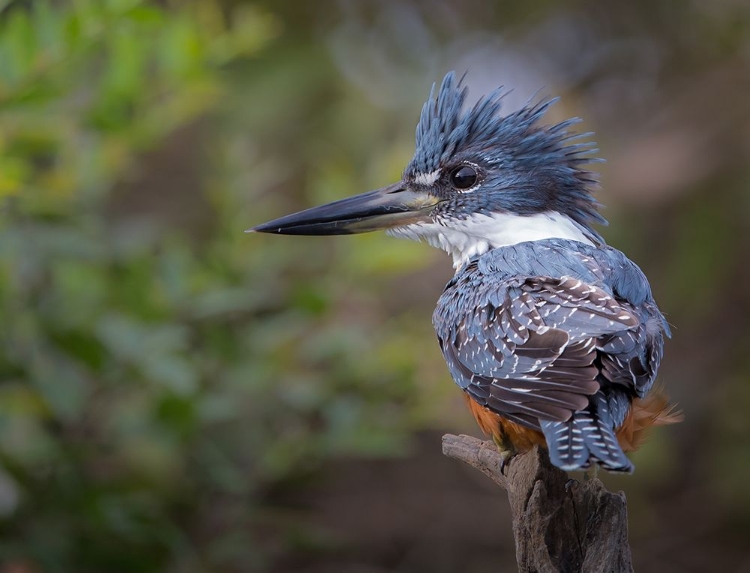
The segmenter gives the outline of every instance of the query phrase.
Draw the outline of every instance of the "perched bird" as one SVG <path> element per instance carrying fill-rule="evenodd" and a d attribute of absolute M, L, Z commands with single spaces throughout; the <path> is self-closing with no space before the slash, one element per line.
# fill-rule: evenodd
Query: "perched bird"
<path fill-rule="evenodd" d="M 501 88 L 466 107 L 467 87 L 450 72 L 424 105 L 416 132 L 416 152 L 399 182 L 384 188 L 289 215 L 255 227 L 249 231 L 297 235 L 334 235 L 388 229 L 389 234 L 427 242 L 451 254 L 456 272 L 439 299 L 433 320 L 441 349 L 455 383 L 464 391 L 470 409 L 482 430 L 491 435 L 506 457 L 545 444 L 553 464 L 567 471 L 587 468 L 592 461 L 610 471 L 631 472 L 634 466 L 625 454 L 641 445 L 646 428 L 680 421 L 664 395 L 653 387 L 669 326 L 654 301 L 648 281 L 640 269 L 621 252 L 607 245 L 592 225 L 606 223 L 592 194 L 596 176 L 584 168 L 595 149 L 569 130 L 578 118 L 544 126 L 538 122 L 555 100 L 544 100 L 503 116 Z"/>

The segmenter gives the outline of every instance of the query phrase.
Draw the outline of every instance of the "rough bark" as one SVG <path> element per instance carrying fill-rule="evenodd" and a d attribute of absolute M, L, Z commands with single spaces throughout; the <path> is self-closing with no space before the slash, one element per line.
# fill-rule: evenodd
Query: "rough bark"
<path fill-rule="evenodd" d="M 594 478 L 581 482 L 569 478 L 566 473 L 552 465 L 545 450 L 536 448 L 527 453 L 513 457 L 503 469 L 502 458 L 492 442 L 485 442 L 470 436 L 444 435 L 443 440 L 443 454 L 458 459 L 481 471 L 507 492 L 512 512 L 517 561 L 520 572 L 545 573 L 549 572 L 618 573 L 633 572 L 627 532 L 627 508 L 624 492 L 612 493 L 607 491 L 599 479 Z"/>

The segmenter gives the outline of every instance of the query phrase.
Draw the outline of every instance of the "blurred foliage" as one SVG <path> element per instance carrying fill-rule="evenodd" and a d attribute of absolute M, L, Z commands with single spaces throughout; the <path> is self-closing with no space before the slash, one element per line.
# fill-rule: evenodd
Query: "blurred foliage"
<path fill-rule="evenodd" d="M 249 216 L 254 192 L 237 177 L 253 172 L 255 195 L 274 183 L 270 165 L 254 164 L 247 136 L 223 114 L 232 64 L 254 55 L 271 42 L 280 25 L 269 12 L 242 4 L 229 11 L 212 1 L 180 2 L 169 8 L 136 0 L 79 1 L 69 5 L 50 2 L 12 3 L 0 13 L 0 189 L 4 199 L 0 245 L 0 319 L 3 325 L 0 367 L 0 561 L 29 563 L 46 571 L 195 571 L 263 568 L 265 558 L 279 548 L 261 541 L 259 531 L 284 533 L 295 522 L 266 511 L 264 496 L 286 482 L 294 483 L 329 455 L 402 451 L 414 369 L 393 340 L 365 335 L 366 318 L 343 327 L 328 312 L 340 288 L 293 286 L 284 278 L 294 260 L 283 244 L 253 251 L 241 230 L 259 218 Z M 192 229 L 170 224 L 168 214 L 190 205 L 190 193 L 165 189 L 138 190 L 138 168 L 151 150 L 164 145 L 199 148 L 199 189 L 208 199 L 199 216 L 210 219 L 210 230 L 196 242 Z M 166 195 L 167 215 L 134 213 L 127 206 L 145 194 Z M 255 99 L 250 113 L 272 114 L 277 85 L 262 99 Z M 318 169 L 350 185 L 354 173 L 336 173 L 340 166 L 326 161 Z M 321 274 L 325 262 L 312 260 L 302 272 Z M 277 113 L 292 102 L 280 101 Z"/>
<path fill-rule="evenodd" d="M 331 458 L 408 454 L 415 430 L 430 426 L 474 429 L 439 355 L 428 317 L 451 267 L 441 252 L 378 235 L 313 240 L 245 235 L 242 230 L 274 216 L 397 180 L 413 149 L 413 130 L 422 98 L 446 69 L 470 70 L 471 93 L 494 88 L 499 81 L 514 87 L 505 104 L 520 105 L 540 87 L 564 96 L 551 119 L 581 114 L 598 133 L 604 156 L 602 201 L 610 205 L 608 239 L 642 265 L 675 329 L 660 376 L 688 416 L 685 424 L 660 432 L 637 456 L 637 478 L 611 482 L 629 492 L 633 542 L 671 547 L 691 523 L 702 523 L 707 534 L 689 547 L 708 556 L 704 538 L 728 539 L 722 519 L 729 515 L 733 533 L 747 531 L 750 506 L 745 480 L 748 442 L 747 335 L 740 317 L 748 307 L 747 179 L 749 12 L 733 2 L 654 5 L 644 0 L 605 8 L 596 2 L 540 3 L 531 9 L 516 2 L 468 0 L 464 11 L 448 0 L 404 2 L 286 2 L 226 0 L 0 0 L 0 391 L 0 571 L 265 571 L 281 557 L 332 546 L 324 533 L 304 526 L 298 497 Z M 470 552 L 475 523 L 449 523 L 451 542 Z M 380 485 L 375 477 L 362 485 L 366 494 Z"/>

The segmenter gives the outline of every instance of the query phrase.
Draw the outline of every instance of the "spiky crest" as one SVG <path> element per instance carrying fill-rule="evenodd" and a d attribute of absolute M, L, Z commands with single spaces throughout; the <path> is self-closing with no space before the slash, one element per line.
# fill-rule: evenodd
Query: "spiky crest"
<path fill-rule="evenodd" d="M 527 189 L 532 193 L 536 186 L 545 186 L 545 192 L 552 192 L 556 207 L 587 228 L 593 223 L 608 224 L 596 209 L 600 206 L 592 194 L 597 182 L 596 174 L 583 168 L 584 164 L 602 161 L 591 156 L 597 151 L 595 142 L 575 142 L 592 134 L 571 132 L 568 128 L 580 122 L 580 118 L 572 118 L 553 125 L 540 125 L 539 121 L 558 98 L 544 99 L 504 116 L 500 115 L 502 100 L 507 93 L 502 87 L 479 99 L 472 107 L 465 109 L 468 88 L 464 84 L 464 78 L 457 80 L 454 71 L 445 76 L 436 96 L 434 84 L 429 98 L 423 107 L 416 131 L 416 152 L 404 175 L 405 179 L 432 173 L 447 165 L 457 157 L 465 158 L 473 154 L 488 164 L 499 168 L 506 177 L 487 181 L 499 188 L 511 187 Z"/>

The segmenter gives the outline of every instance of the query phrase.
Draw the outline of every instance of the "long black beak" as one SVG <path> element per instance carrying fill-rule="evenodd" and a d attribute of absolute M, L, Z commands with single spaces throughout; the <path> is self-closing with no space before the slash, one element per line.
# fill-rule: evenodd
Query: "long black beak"
<path fill-rule="evenodd" d="M 359 233 L 405 225 L 416 222 L 427 220 L 430 212 L 439 201 L 437 197 L 422 191 L 414 191 L 408 188 L 401 182 L 390 186 L 285 216 L 257 226 L 247 231 L 293 235 L 333 235 Z"/>

